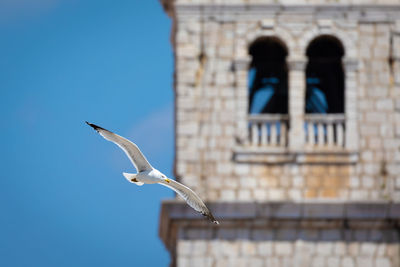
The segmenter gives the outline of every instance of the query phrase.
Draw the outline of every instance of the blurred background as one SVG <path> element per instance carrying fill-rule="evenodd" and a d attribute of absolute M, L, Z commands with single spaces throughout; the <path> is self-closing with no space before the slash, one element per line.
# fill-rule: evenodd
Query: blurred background
<path fill-rule="evenodd" d="M 0 104 L 2 150 L 1 157 L 0 201 L 0 266 L 145 266 L 166 266 L 170 259 L 158 236 L 160 200 L 174 196 L 171 190 L 157 186 L 146 186 L 139 188 L 127 183 L 121 172 L 136 172 L 127 157 L 118 147 L 102 138 L 83 122 L 86 120 L 118 133 L 137 143 L 153 166 L 172 176 L 174 142 L 173 137 L 173 56 L 169 40 L 171 24 L 158 1 L 36 0 L 0 0 Z"/>

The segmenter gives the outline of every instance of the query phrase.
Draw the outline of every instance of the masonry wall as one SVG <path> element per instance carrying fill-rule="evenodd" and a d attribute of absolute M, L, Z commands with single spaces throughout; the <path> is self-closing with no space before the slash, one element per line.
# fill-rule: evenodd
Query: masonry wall
<path fill-rule="evenodd" d="M 191 16 L 178 13 L 173 37 L 176 54 L 176 176 L 208 200 L 254 200 L 258 201 L 277 200 L 331 199 L 342 200 L 387 200 L 400 201 L 400 105 L 399 58 L 400 44 L 399 40 L 400 22 L 398 14 L 383 10 L 378 18 L 387 17 L 385 21 L 375 20 L 376 14 L 368 14 L 364 17 L 351 9 L 327 10 L 317 17 L 313 10 L 281 10 L 263 14 L 239 11 L 233 14 L 227 10 L 188 12 Z M 323 34 L 335 35 L 343 44 L 345 48 L 344 68 L 353 69 L 346 72 L 346 105 L 352 109 L 346 109 L 346 116 L 354 117 L 354 124 L 346 130 L 358 133 L 346 141 L 355 146 L 350 149 L 358 158 L 346 164 L 338 164 L 324 160 L 312 164 L 293 162 L 249 162 L 241 163 L 234 160 L 236 148 L 241 147 L 241 141 L 247 130 L 247 65 L 250 60 L 247 50 L 250 43 L 260 36 L 277 36 L 287 45 L 289 52 L 288 61 L 290 66 L 300 62 L 304 68 L 293 67 L 289 72 L 290 90 L 296 92 L 305 87 L 304 71 L 306 47 L 312 39 Z M 292 105 L 304 105 L 304 94 L 293 94 Z M 297 121 L 301 116 L 292 118 L 301 131 L 302 123 Z M 305 136 L 292 135 L 292 139 L 301 139 Z"/>
<path fill-rule="evenodd" d="M 350 223 L 347 215 L 335 222 L 326 211 L 316 223 L 295 213 L 288 214 L 291 220 L 271 221 L 270 217 L 248 216 L 247 209 L 235 210 L 236 205 L 247 203 L 265 204 L 284 203 L 320 203 L 322 212 L 331 203 L 376 203 L 400 202 L 400 4 L 393 0 L 340 0 L 336 1 L 308 0 L 295 1 L 287 0 L 270 1 L 266 0 L 162 0 L 164 7 L 173 19 L 172 41 L 175 55 L 176 133 L 176 149 L 175 170 L 176 178 L 196 191 L 204 201 L 222 204 L 227 210 L 232 209 L 232 214 L 213 212 L 222 224 L 217 227 L 212 227 L 174 203 L 175 211 L 165 210 L 161 217 L 161 235 L 171 254 L 172 266 L 296 266 L 390 267 L 400 266 L 399 225 L 399 214 L 379 219 L 373 214 L 364 221 L 357 217 Z M 290 132 L 287 147 L 270 147 L 265 149 L 249 145 L 247 116 L 248 104 L 247 71 L 251 60 L 247 50 L 253 41 L 262 36 L 276 36 L 288 47 L 289 105 Z M 345 52 L 343 63 L 346 76 L 345 87 L 346 144 L 343 148 L 335 149 L 305 145 L 304 119 L 306 48 L 313 39 L 323 34 L 335 36 L 342 42 Z M 359 213 L 364 216 L 368 208 Z"/>
<path fill-rule="evenodd" d="M 382 5 L 389 4 L 398 4 L 397 0 L 334 0 L 336 1 L 330 0 L 295 0 L 297 1 L 291 0 L 175 0 L 174 2 L 177 4 L 236 4 L 285 4 L 283 5 L 304 4 L 316 5 L 321 4 L 347 4 L 345 5 L 352 4 L 384 4 Z"/>
<path fill-rule="evenodd" d="M 400 265 L 400 247 L 398 243 L 391 243 L 386 240 L 382 242 L 371 241 L 371 236 L 381 234 L 376 231 L 372 232 L 367 230 L 349 231 L 345 233 L 354 239 L 350 241 L 337 240 L 341 234 L 336 230 L 313 230 L 298 232 L 288 229 L 276 232 L 269 229 L 218 230 L 216 234 L 218 239 L 206 238 L 209 233 L 198 229 L 191 229 L 183 232 L 188 238 L 179 240 L 177 246 L 177 266 L 187 266 L 210 267 L 227 266 L 278 267 L 282 266 L 317 267 L 325 266 L 340 267 L 388 267 Z M 286 236 L 287 240 L 274 240 L 274 235 Z M 304 240 L 295 237 L 307 235 L 310 240 Z M 195 239 L 200 235 L 204 235 L 205 239 Z"/>

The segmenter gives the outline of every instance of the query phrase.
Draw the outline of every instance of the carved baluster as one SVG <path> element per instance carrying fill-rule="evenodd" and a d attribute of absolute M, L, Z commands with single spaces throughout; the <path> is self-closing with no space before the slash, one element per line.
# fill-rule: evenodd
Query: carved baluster
<path fill-rule="evenodd" d="M 286 146 L 287 142 L 287 125 L 286 121 L 281 121 L 280 126 L 280 137 L 279 144 L 282 146 Z"/>
<path fill-rule="evenodd" d="M 313 145 L 315 144 L 315 138 L 314 129 L 314 125 L 310 120 L 307 124 L 307 136 L 308 144 Z"/>
<path fill-rule="evenodd" d="M 336 134 L 337 140 L 335 141 L 337 141 L 336 145 L 340 147 L 343 147 L 344 143 L 344 131 L 343 124 L 344 123 L 340 122 L 336 124 Z"/>
<path fill-rule="evenodd" d="M 264 146 L 268 144 L 267 127 L 266 123 L 264 123 L 262 122 L 260 126 L 261 128 L 261 132 L 260 130 L 261 136 L 261 145 L 265 145 Z"/>
<path fill-rule="evenodd" d="M 276 145 L 277 143 L 277 122 L 275 121 L 270 123 L 270 144 L 272 145 Z"/>
<path fill-rule="evenodd" d="M 326 126 L 327 132 L 327 142 L 328 146 L 333 146 L 334 144 L 334 138 L 333 125 L 332 123 L 328 123 Z"/>
<path fill-rule="evenodd" d="M 319 146 L 323 146 L 325 143 L 324 128 L 324 124 L 321 122 L 320 121 L 317 125 L 318 144 Z"/>
<path fill-rule="evenodd" d="M 252 122 L 251 129 L 251 143 L 253 146 L 257 146 L 259 142 L 258 139 L 259 139 L 258 136 L 259 135 L 258 132 L 258 126 L 256 122 Z"/>

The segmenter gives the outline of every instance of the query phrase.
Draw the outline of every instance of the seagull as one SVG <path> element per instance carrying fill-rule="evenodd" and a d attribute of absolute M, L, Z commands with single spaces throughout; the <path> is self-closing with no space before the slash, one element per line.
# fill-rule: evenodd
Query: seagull
<path fill-rule="evenodd" d="M 86 121 L 86 123 L 99 133 L 103 138 L 116 144 L 125 152 L 136 169 L 138 173 L 135 174 L 123 172 L 123 176 L 130 182 L 140 186 L 144 184 L 155 184 L 157 183 L 167 187 L 173 190 L 185 200 L 187 204 L 207 218 L 212 222 L 218 225 L 219 223 L 212 214 L 201 199 L 194 191 L 182 184 L 172 179 L 167 178 L 163 173 L 152 167 L 140 150 L 137 145 L 121 136 L 118 135 L 101 127 Z"/>

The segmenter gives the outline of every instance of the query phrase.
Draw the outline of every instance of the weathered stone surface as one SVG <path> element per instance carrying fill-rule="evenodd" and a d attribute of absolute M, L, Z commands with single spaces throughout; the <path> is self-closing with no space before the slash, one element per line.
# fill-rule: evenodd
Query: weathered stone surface
<path fill-rule="evenodd" d="M 396 203 L 400 202 L 400 77 L 399 51 L 400 45 L 400 6 L 397 0 L 299 0 L 161 0 L 165 9 L 174 21 L 172 40 L 175 52 L 176 140 L 176 158 L 175 173 L 179 180 L 193 189 L 205 200 L 223 203 L 210 203 L 209 208 L 221 222 L 219 230 L 207 224 L 202 217 L 184 204 L 163 209 L 160 234 L 168 247 L 177 242 L 177 254 L 174 262 L 180 266 L 295 266 L 384 266 L 400 266 L 398 239 L 392 227 L 400 222 L 400 209 Z M 288 70 L 288 115 L 279 118 L 281 135 L 278 139 L 277 125 L 261 131 L 263 122 L 257 124 L 258 130 L 253 132 L 248 115 L 249 97 L 249 68 L 252 59 L 248 52 L 251 42 L 262 36 L 278 37 L 289 54 L 286 58 Z M 343 114 L 305 114 L 307 50 L 314 39 L 325 35 L 334 36 L 343 49 L 342 65 L 345 79 Z M 312 116 L 318 117 L 314 132 L 305 130 Z M 179 240 L 173 239 L 175 229 Z"/>

